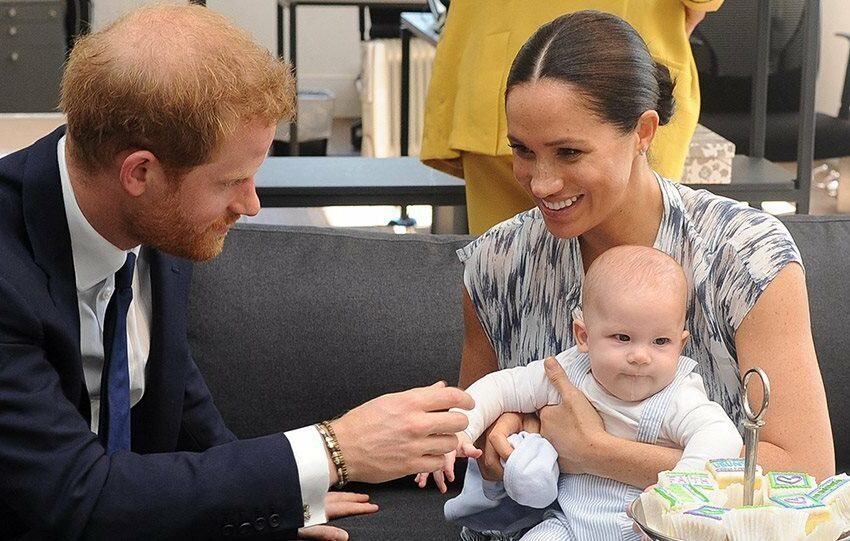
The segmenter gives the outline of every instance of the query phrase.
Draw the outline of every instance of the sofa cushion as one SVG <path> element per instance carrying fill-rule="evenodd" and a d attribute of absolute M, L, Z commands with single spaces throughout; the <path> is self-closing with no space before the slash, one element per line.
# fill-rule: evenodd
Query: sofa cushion
<path fill-rule="evenodd" d="M 334 417 L 375 396 L 445 380 L 455 385 L 458 379 L 462 344 L 462 265 L 453 252 L 469 240 L 459 236 L 409 236 L 341 229 L 237 224 L 230 232 L 222 255 L 195 267 L 189 307 L 189 337 L 196 360 L 228 425 L 240 437 L 251 437 L 298 427 Z"/>
<path fill-rule="evenodd" d="M 459 539 L 461 528 L 456 524 L 446 522 L 442 514 L 443 505 L 447 499 L 459 494 L 462 483 L 460 478 L 449 485 L 448 494 L 442 494 L 432 485 L 425 489 L 416 488 L 412 478 L 404 478 L 394 482 L 377 485 L 351 484 L 344 489 L 369 494 L 371 501 L 379 505 L 380 510 L 377 514 L 350 517 L 334 521 L 334 525 L 339 526 L 349 532 L 351 541 L 398 541 L 402 540 L 429 541 L 450 541 Z"/>
<path fill-rule="evenodd" d="M 850 431 L 846 430 L 850 423 L 850 348 L 850 322 L 847 317 L 850 306 L 850 216 L 843 215 L 823 216 L 795 215 L 782 218 L 801 251 L 806 273 L 813 336 L 821 372 L 824 379 L 834 438 L 838 471 L 850 471 Z"/>
<path fill-rule="evenodd" d="M 197 363 L 228 426 L 242 439 L 295 428 L 333 417 L 376 396 L 442 380 L 455 384 L 458 380 L 462 343 L 462 266 L 454 252 L 471 239 L 458 236 L 407 236 L 339 229 L 238 224 L 230 232 L 225 249 L 218 258 L 195 266 L 189 308 L 189 337 Z M 374 541 L 405 539 L 430 540 L 458 539 L 459 527 L 443 520 L 442 505 L 449 496 L 440 494 L 433 486 L 422 492 L 410 477 L 376 486 L 353 485 L 351 489 L 366 492 L 382 509 L 378 514 L 345 519 L 338 522 L 355 539 Z M 461 482 L 455 482 L 449 495 L 458 493 Z"/>
<path fill-rule="evenodd" d="M 251 437 L 293 428 L 330 418 L 375 396 L 441 380 L 457 382 L 462 344 L 462 266 L 453 252 L 471 239 L 463 236 L 397 235 L 341 229 L 237 224 L 231 231 L 221 257 L 195 266 L 189 309 L 189 336 L 195 358 L 229 427 L 240 437 Z M 806 269 L 814 339 L 829 402 L 839 471 L 850 470 L 850 433 L 842 428 L 850 424 L 850 375 L 846 361 L 850 346 L 850 326 L 846 315 L 850 302 L 850 216 L 803 216 L 782 218 L 800 247 Z M 346 518 L 341 524 L 352 533 L 352 539 L 457 539 L 457 527 L 441 520 L 444 497 L 433 490 L 418 493 L 410 479 L 363 488 L 384 510 L 376 516 Z"/>

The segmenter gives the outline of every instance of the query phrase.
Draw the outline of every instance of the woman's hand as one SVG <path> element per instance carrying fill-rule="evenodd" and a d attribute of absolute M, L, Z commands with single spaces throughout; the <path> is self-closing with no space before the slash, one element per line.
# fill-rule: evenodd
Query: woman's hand
<path fill-rule="evenodd" d="M 513 448 L 506 438 L 511 434 L 519 432 L 522 426 L 522 414 L 508 412 L 501 415 L 483 434 L 478 440 L 477 445 L 484 452 L 478 460 L 479 469 L 483 479 L 491 481 L 501 481 L 505 472 L 501 462 L 507 460 L 513 450 Z"/>
<path fill-rule="evenodd" d="M 705 18 L 706 12 L 702 11 L 698 11 L 687 7 L 685 7 L 685 25 L 686 35 L 690 37 L 698 24 Z"/>
<path fill-rule="evenodd" d="M 325 510 L 328 520 L 350 516 L 373 513 L 378 511 L 379 507 L 369 501 L 369 496 L 365 494 L 346 492 L 328 492 L 325 498 Z M 347 541 L 349 537 L 346 531 L 336 527 L 325 524 L 321 524 L 304 528 L 300 528 L 298 532 L 299 539 L 330 541 Z"/>
<path fill-rule="evenodd" d="M 607 436 L 601 417 L 583 394 L 569 382 L 567 375 L 554 357 L 549 357 L 544 362 L 547 375 L 551 383 L 558 391 L 561 396 L 561 404 L 554 406 L 547 406 L 540 410 L 541 433 L 559 452 L 559 467 L 562 473 L 598 473 L 591 466 L 592 459 L 605 459 L 604 453 L 599 453 L 599 438 Z"/>
<path fill-rule="evenodd" d="M 503 464 L 514 450 L 507 438 L 511 435 L 523 431 L 531 433 L 540 433 L 540 421 L 535 414 L 524 414 L 507 412 L 501 415 L 498 420 L 491 425 L 478 440 L 477 444 L 482 453 L 477 461 L 482 478 L 491 481 L 501 481 L 504 474 Z"/>

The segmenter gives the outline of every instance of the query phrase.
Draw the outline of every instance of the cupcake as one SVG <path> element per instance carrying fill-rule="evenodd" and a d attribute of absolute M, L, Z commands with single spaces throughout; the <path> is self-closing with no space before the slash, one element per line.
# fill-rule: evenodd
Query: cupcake
<path fill-rule="evenodd" d="M 842 534 L 844 532 L 843 521 L 837 520 L 833 516 L 833 520 L 817 525 L 811 533 L 806 536 L 805 541 L 836 541 Z"/>
<path fill-rule="evenodd" d="M 847 530 L 850 523 L 850 477 L 843 473 L 825 479 L 813 490 L 807 494 L 817 500 L 827 505 L 838 518 L 843 522 L 842 527 Z"/>
<path fill-rule="evenodd" d="M 658 485 L 665 487 L 673 485 L 688 485 L 696 488 L 710 499 L 710 505 L 717 507 L 725 507 L 727 498 L 726 492 L 720 490 L 718 484 L 710 474 L 704 471 L 700 472 L 670 471 L 663 471 L 658 474 Z"/>
<path fill-rule="evenodd" d="M 657 486 L 641 494 L 640 499 L 648 527 L 659 532 L 668 531 L 667 521 L 670 514 L 686 511 L 707 505 L 711 502 L 708 497 L 698 489 L 689 485 L 672 485 L 665 487 Z"/>
<path fill-rule="evenodd" d="M 732 509 L 723 516 L 729 541 L 758 541 L 771 540 L 794 541 L 806 541 L 805 527 L 807 519 L 805 513 L 800 513 L 794 510 L 773 506 L 747 506 Z"/>
<path fill-rule="evenodd" d="M 721 507 L 703 506 L 682 513 L 672 514 L 668 517 L 668 529 L 665 533 L 675 538 L 680 539 L 707 541 L 725 541 L 727 536 L 723 518 L 731 510 Z"/>
<path fill-rule="evenodd" d="M 766 497 L 801 494 L 806 494 L 815 489 L 817 485 L 814 477 L 805 473 L 795 472 L 768 472 L 765 477 L 766 485 Z"/>
<path fill-rule="evenodd" d="M 807 518 L 806 526 L 805 530 L 807 534 L 811 533 L 817 525 L 828 522 L 832 519 L 832 513 L 829 507 L 820 501 L 806 494 L 788 494 L 786 495 L 777 495 L 769 498 L 770 503 L 782 508 L 794 510 L 804 514 Z"/>
<path fill-rule="evenodd" d="M 743 458 L 724 458 L 722 459 L 709 459 L 706 464 L 706 471 L 711 474 L 721 490 L 725 491 L 727 498 L 726 507 L 739 507 L 743 505 L 744 476 L 744 468 L 745 464 Z M 756 465 L 753 505 L 761 505 L 763 501 L 762 489 L 763 485 L 763 476 L 761 467 Z"/>

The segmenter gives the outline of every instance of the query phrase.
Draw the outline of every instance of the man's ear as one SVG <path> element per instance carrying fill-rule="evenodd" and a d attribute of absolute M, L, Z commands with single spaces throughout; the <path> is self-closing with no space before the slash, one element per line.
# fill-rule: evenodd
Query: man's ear
<path fill-rule="evenodd" d="M 573 324 L 573 332 L 579 351 L 584 352 L 584 353 L 588 352 L 587 338 L 587 331 L 586 326 L 583 320 L 579 319 L 574 319 Z"/>
<path fill-rule="evenodd" d="M 155 180 L 159 177 L 165 177 L 165 172 L 161 164 L 154 154 L 146 150 L 137 150 L 128 154 L 121 159 L 120 168 L 120 181 L 123 188 L 130 196 L 135 197 L 141 196 L 150 185 L 151 181 Z"/>
<path fill-rule="evenodd" d="M 657 131 L 659 124 L 659 117 L 657 112 L 653 110 L 647 110 L 639 117 L 636 128 L 636 132 L 638 139 L 638 150 L 646 151 L 649 147 L 653 140 Z"/>

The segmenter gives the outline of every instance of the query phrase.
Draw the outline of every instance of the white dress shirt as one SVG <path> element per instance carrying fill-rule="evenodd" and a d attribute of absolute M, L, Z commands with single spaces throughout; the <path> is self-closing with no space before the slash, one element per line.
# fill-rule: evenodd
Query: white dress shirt
<path fill-rule="evenodd" d="M 103 328 L 106 308 L 114 288 L 114 275 L 123 265 L 129 252 L 117 248 L 98 233 L 84 216 L 76 200 L 68 171 L 65 152 L 65 136 L 57 143 L 57 155 L 66 216 L 70 234 L 80 319 L 80 342 L 83 372 L 91 404 L 91 431 L 98 433 L 101 378 L 104 360 L 103 343 Z M 141 254 L 138 246 L 130 250 L 138 256 L 132 284 L 133 298 L 129 308 L 127 319 L 129 374 L 131 407 L 142 399 L 145 388 L 145 371 L 150 349 L 150 334 L 152 319 L 152 308 L 149 263 Z M 327 522 L 323 500 L 329 484 L 329 472 L 324 440 L 314 427 L 310 426 L 285 433 L 293 452 L 298 471 L 306 526 Z"/>

